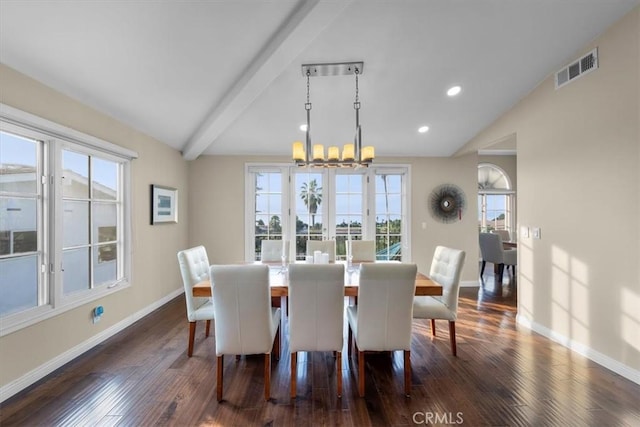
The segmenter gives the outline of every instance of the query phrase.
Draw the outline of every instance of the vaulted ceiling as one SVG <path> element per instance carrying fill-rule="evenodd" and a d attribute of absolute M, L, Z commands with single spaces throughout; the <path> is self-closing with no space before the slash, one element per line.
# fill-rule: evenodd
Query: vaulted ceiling
<path fill-rule="evenodd" d="M 637 4 L 640 0 L 470 0 L 236 1 L 178 0 L 156 1 L 28 1 L 0 0 L 0 62 L 21 72 L 182 151 L 187 160 L 203 154 L 239 154 L 289 155 L 292 141 L 305 138 L 298 127 L 305 122 L 306 81 L 301 72 L 301 64 L 333 62 L 364 61 L 364 68 L 359 83 L 364 144 L 376 146 L 376 156 L 449 156 L 525 96 L 544 79 L 580 54 L 582 48 Z M 353 139 L 355 82 L 353 76 L 311 77 L 312 135 L 314 142 L 340 145 Z M 454 84 L 463 87 L 458 97 L 448 97 L 445 91 Z M 423 124 L 430 127 L 427 133 L 416 132 Z"/>

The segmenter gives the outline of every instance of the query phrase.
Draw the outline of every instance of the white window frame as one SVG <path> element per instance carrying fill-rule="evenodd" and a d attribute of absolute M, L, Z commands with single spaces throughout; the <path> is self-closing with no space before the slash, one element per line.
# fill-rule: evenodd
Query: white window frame
<path fill-rule="evenodd" d="M 486 196 L 490 195 L 506 197 L 505 210 L 505 229 L 510 232 L 513 241 L 517 236 L 515 220 L 516 216 L 515 207 L 516 209 L 516 191 L 513 189 L 511 179 L 504 169 L 493 163 L 483 162 L 478 164 L 478 168 L 485 166 L 490 167 L 500 172 L 505 178 L 508 189 L 478 189 L 478 196 L 482 198 L 482 206 L 480 210 L 481 218 L 480 230 L 487 230 L 486 207 Z"/>
<path fill-rule="evenodd" d="M 252 262 L 256 259 L 255 244 L 255 213 L 256 209 L 255 200 L 254 181 L 251 174 L 261 172 L 280 173 L 283 177 L 281 202 L 282 200 L 282 215 L 281 226 L 284 234 L 291 237 L 290 228 L 290 210 L 288 209 L 289 197 L 289 186 L 286 179 L 289 175 L 289 164 L 276 164 L 248 163 L 245 166 L 245 206 L 245 261 Z"/>
<path fill-rule="evenodd" d="M 255 206 L 255 197 L 253 185 L 252 173 L 275 171 L 282 173 L 283 178 L 282 213 L 283 211 L 282 226 L 286 236 L 295 236 L 295 225 L 294 208 L 297 194 L 294 188 L 294 172 L 300 168 L 289 163 L 245 163 L 245 261 L 252 263 L 255 259 L 255 228 L 254 224 Z M 402 208 L 403 212 L 402 233 L 403 248 L 402 257 L 403 262 L 411 262 L 411 166 L 407 164 L 386 164 L 370 167 L 364 171 L 365 179 L 363 190 L 363 239 L 371 240 L 375 239 L 375 175 L 384 172 L 404 175 L 402 193 Z M 323 173 L 323 200 L 322 213 L 327 229 L 324 238 L 335 238 L 335 179 L 336 171 L 331 169 L 317 169 L 318 173 Z M 295 244 L 291 244 L 289 257 L 294 260 L 295 254 Z M 358 171 L 345 173 L 363 173 Z"/>
<path fill-rule="evenodd" d="M 4 104 L 0 104 L 0 126 L 3 130 L 43 141 L 42 164 L 38 171 L 42 178 L 43 185 L 42 194 L 41 215 L 38 219 L 41 229 L 38 236 L 39 248 L 42 248 L 42 278 L 39 291 L 39 306 L 1 317 L 0 328 L 0 336 L 6 335 L 129 287 L 132 282 L 132 202 L 131 161 L 139 156 L 136 152 L 23 111 Z M 120 187 L 123 207 L 121 211 L 122 237 L 122 278 L 106 285 L 92 288 L 67 296 L 63 296 L 61 267 L 62 253 L 62 216 L 56 214 L 58 206 L 62 206 L 61 183 L 62 179 L 61 160 L 61 151 L 63 147 L 73 147 L 73 151 L 81 151 L 104 159 L 117 161 L 122 169 Z"/>

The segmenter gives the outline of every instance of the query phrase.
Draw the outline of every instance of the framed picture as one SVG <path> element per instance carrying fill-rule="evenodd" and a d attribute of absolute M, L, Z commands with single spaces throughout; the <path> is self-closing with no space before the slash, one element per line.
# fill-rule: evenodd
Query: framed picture
<path fill-rule="evenodd" d="M 151 185 L 151 225 L 166 223 L 178 223 L 178 190 L 174 188 L 160 186 L 158 185 Z"/>

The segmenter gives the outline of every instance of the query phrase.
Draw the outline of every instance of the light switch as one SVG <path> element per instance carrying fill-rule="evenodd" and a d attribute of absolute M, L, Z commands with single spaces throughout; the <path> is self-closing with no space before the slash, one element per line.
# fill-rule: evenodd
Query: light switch
<path fill-rule="evenodd" d="M 527 226 L 522 226 L 521 229 L 521 238 L 529 238 L 530 236 L 529 231 L 529 227 Z"/>
<path fill-rule="evenodd" d="M 536 239 L 541 239 L 541 230 L 539 227 L 535 227 L 532 229 L 533 233 L 533 238 Z"/>

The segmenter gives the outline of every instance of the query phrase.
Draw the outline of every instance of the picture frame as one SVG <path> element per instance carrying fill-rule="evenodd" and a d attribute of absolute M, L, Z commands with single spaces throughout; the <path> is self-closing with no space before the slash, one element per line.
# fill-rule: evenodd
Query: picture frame
<path fill-rule="evenodd" d="M 151 216 L 150 221 L 151 225 L 161 224 L 178 223 L 178 189 L 152 184 L 151 187 L 151 210 L 150 208 Z"/>

